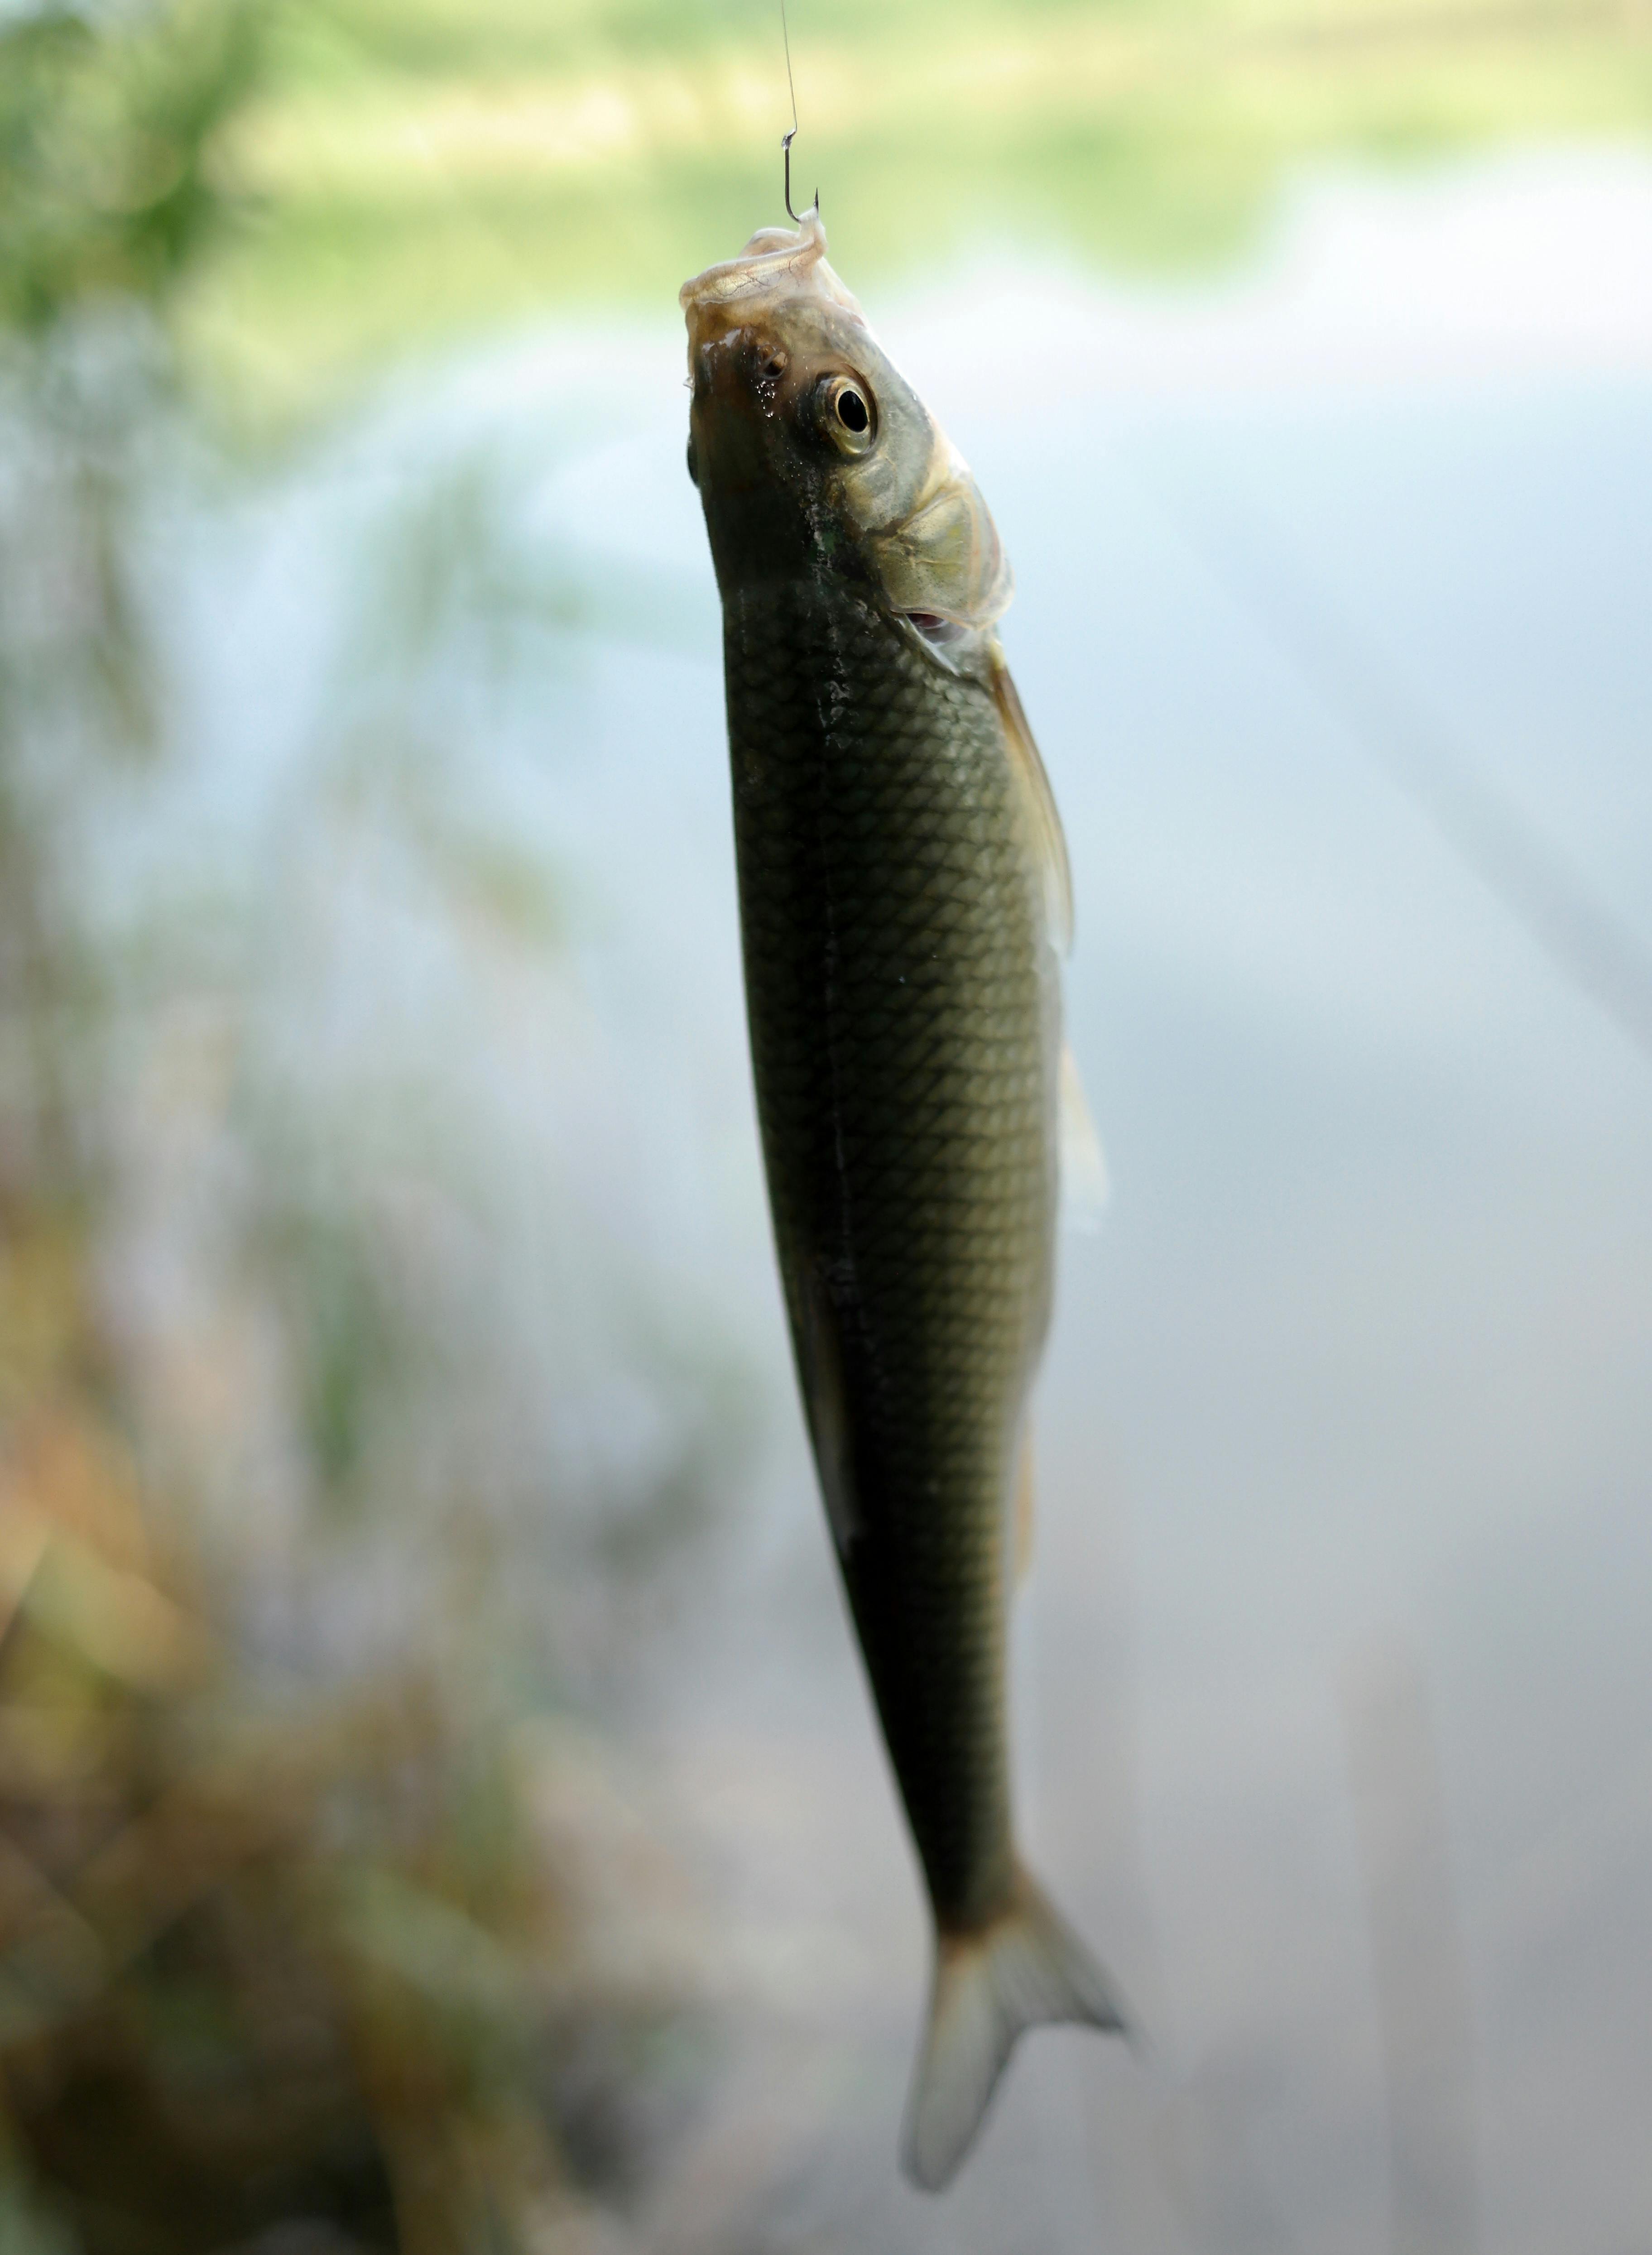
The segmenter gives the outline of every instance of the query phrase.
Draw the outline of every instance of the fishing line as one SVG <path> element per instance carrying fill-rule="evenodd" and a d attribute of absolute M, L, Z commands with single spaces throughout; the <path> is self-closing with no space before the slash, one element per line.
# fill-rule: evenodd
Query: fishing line
<path fill-rule="evenodd" d="M 789 31 L 785 0 L 779 0 L 789 94 L 792 116 L 792 127 L 783 135 L 784 196 L 786 211 L 793 224 L 801 227 L 803 221 L 792 208 L 790 179 L 790 165 L 791 144 L 798 130 L 798 121 L 789 40 Z M 819 215 L 819 198 L 817 186 L 812 209 L 814 216 Z"/>

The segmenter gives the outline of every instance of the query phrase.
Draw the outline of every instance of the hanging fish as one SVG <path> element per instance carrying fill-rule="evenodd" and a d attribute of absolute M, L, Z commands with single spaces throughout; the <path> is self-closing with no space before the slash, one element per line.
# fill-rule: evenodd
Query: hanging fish
<path fill-rule="evenodd" d="M 938 2188 L 958 2168 L 1018 2034 L 1044 2020 L 1123 2027 L 1115 1990 L 1017 1859 L 1012 1830 L 1005 1703 L 1006 1620 L 1014 1556 L 1030 1513 L 1029 1395 L 1051 1314 L 1063 1110 L 1088 1128 L 1060 1039 L 1059 960 L 1072 931 L 1067 852 L 1048 782 L 995 633 L 1012 580 L 991 516 L 965 464 L 880 349 L 831 266 L 817 208 L 792 230 L 770 228 L 683 287 L 692 395 L 688 465 L 701 495 L 723 608 L 727 702 L 749 1033 L 770 1204 L 801 1392 L 837 1556 L 936 1921 L 931 2015 L 908 2106 L 902 2159 L 917 2184 Z"/>

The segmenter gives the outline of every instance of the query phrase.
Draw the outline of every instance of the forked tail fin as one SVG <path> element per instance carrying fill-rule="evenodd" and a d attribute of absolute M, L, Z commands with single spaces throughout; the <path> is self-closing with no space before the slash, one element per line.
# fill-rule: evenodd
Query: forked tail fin
<path fill-rule="evenodd" d="M 1027 2028 L 1041 2023 L 1079 2022 L 1123 2034 L 1128 2027 L 1121 2003 L 1103 1970 L 1027 1874 L 1019 1872 L 1013 1907 L 983 1929 L 938 1935 L 928 2026 L 909 2098 L 903 2142 L 903 2166 L 910 2179 L 926 2190 L 940 2190 L 952 2179 L 978 2129 L 1016 2038 Z"/>

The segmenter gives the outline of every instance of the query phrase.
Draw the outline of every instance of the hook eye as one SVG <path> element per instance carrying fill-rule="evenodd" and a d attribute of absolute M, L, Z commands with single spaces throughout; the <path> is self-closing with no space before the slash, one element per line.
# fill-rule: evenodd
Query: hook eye
<path fill-rule="evenodd" d="M 816 389 L 816 418 L 819 426 L 846 455 L 860 455 L 873 445 L 876 433 L 875 407 L 869 390 L 858 378 L 846 374 L 824 377 Z"/>

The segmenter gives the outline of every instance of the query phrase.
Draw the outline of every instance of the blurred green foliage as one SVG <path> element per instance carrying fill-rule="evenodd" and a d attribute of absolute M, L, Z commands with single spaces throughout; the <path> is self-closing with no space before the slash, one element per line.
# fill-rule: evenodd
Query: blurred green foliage
<path fill-rule="evenodd" d="M 777 8 L 767 0 L 567 0 L 536 7 L 514 0 L 192 0 L 103 17 L 53 10 L 0 23 L 0 321 L 38 326 L 67 301 L 111 291 L 179 294 L 183 336 L 231 404 L 254 416 L 306 411 L 391 353 L 568 303 L 669 306 L 679 280 L 779 214 L 778 132 L 790 116 Z M 1652 121 L 1652 44 L 1643 11 L 1588 0 L 908 0 L 897 11 L 862 0 L 793 10 L 800 183 L 820 187 L 838 259 L 855 277 L 920 270 L 980 244 L 1030 244 L 1147 270 L 1211 262 L 1245 242 L 1291 166 L 1354 157 L 1386 163 L 1515 137 L 1645 133 Z"/>
<path fill-rule="evenodd" d="M 59 7 L 0 22 L 0 323 L 38 331 L 71 304 L 113 297 L 155 298 L 197 256 L 223 202 L 206 176 L 202 158 L 207 142 L 255 81 L 259 50 L 251 0 L 187 0 L 187 4 L 108 19 Z"/>
<path fill-rule="evenodd" d="M 1307 161 L 1396 161 L 1515 137 L 1644 133 L 1652 121 L 1652 45 L 1643 14 L 1590 0 L 1466 0 L 1446 11 L 1424 0 L 906 0 L 897 11 L 864 0 L 799 1 L 791 20 L 802 192 L 819 186 L 838 262 L 856 278 L 923 271 L 981 244 L 1030 245 L 1140 270 L 1185 267 L 1229 255 L 1252 235 L 1285 173 Z M 768 0 L 578 0 L 538 8 L 516 1 L 292 0 L 274 16 L 265 90 L 220 138 L 221 179 L 259 200 L 259 219 L 208 276 L 192 310 L 195 341 L 259 394 L 299 405 L 314 387 L 414 340 L 531 316 L 566 301 L 670 307 L 680 279 L 780 214 L 779 133 L 790 117 L 777 7 Z"/>

